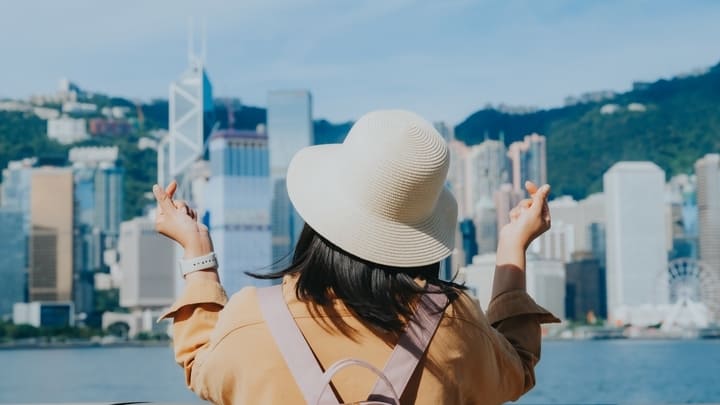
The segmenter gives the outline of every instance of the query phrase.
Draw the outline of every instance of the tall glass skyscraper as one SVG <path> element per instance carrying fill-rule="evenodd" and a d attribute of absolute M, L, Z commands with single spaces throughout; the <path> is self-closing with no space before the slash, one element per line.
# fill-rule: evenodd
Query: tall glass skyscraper
<path fill-rule="evenodd" d="M 191 52 L 189 56 L 189 64 L 188 68 L 177 81 L 171 83 L 169 90 L 169 133 L 161 142 L 158 149 L 158 180 L 160 184 L 167 185 L 174 179 L 179 181 L 180 185 L 178 189 L 178 197 L 189 199 L 190 192 L 189 185 L 185 181 L 184 175 L 194 162 L 205 155 L 205 143 L 209 136 L 214 121 L 213 116 L 214 109 L 212 95 L 212 87 L 206 71 L 202 57 Z"/>
<path fill-rule="evenodd" d="M 265 134 L 252 131 L 224 130 L 215 132 L 210 139 L 209 147 L 211 174 L 207 187 L 207 213 L 209 226 L 219 264 L 219 275 L 224 286 L 229 293 L 233 293 L 248 285 L 269 285 L 269 282 L 254 279 L 244 274 L 245 271 L 261 272 L 269 266 L 272 260 L 270 218 L 271 190 L 268 145 L 268 139 Z"/>
<path fill-rule="evenodd" d="M 37 158 L 28 158 L 22 160 L 9 162 L 8 167 L 2 171 L 2 183 L 0 203 L 2 207 L 12 210 L 20 211 L 23 217 L 22 228 L 25 235 L 29 235 L 30 229 L 30 213 L 31 179 L 32 169 L 37 163 Z"/>
<path fill-rule="evenodd" d="M 0 243 L 0 296 L 0 317 L 6 316 L 12 312 L 12 305 L 16 302 L 23 302 L 27 300 L 28 258 L 28 244 L 30 233 L 31 203 L 31 181 L 33 168 L 38 161 L 34 157 L 21 160 L 9 162 L 8 167 L 2 171 L 2 183 L 0 203 Z"/>
<path fill-rule="evenodd" d="M 0 207 L 0 253 L 0 296 L 0 319 L 11 314 L 14 302 L 25 302 L 27 257 L 27 235 L 21 231 L 23 224 L 23 213 L 18 210 Z"/>
<path fill-rule="evenodd" d="M 271 91 L 268 96 L 267 123 L 270 154 L 270 171 L 272 182 L 272 255 L 273 261 L 279 260 L 291 253 L 295 242 L 298 238 L 302 228 L 303 222 L 290 203 L 285 182 L 288 165 L 296 152 L 305 147 L 312 145 L 314 141 L 312 113 L 312 97 L 308 90 L 296 90 L 294 91 Z"/>
<path fill-rule="evenodd" d="M 119 233 L 119 227 L 122 216 L 122 185 L 124 170 L 116 165 L 118 154 L 118 147 L 101 148 L 92 147 L 88 148 L 74 148 L 70 150 L 69 159 L 73 164 L 74 198 L 74 230 L 73 301 L 78 312 L 91 312 L 94 307 L 94 273 L 108 271 L 103 262 L 103 256 L 105 249 L 116 249 Z"/>

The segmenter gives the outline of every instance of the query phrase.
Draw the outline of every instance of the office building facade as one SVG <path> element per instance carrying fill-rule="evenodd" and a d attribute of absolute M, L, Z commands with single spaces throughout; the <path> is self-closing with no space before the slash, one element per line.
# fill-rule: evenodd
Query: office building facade
<path fill-rule="evenodd" d="M 607 293 L 609 318 L 617 323 L 631 322 L 642 325 L 643 320 L 633 314 L 641 313 L 641 307 L 657 307 L 668 303 L 668 288 L 667 253 L 665 237 L 665 205 L 664 200 L 665 172 L 652 162 L 619 162 L 611 167 L 604 175 L 603 182 L 606 204 Z"/>
<path fill-rule="evenodd" d="M 292 206 L 288 196 L 285 180 L 288 166 L 292 158 L 297 151 L 314 143 L 312 112 L 312 96 L 307 90 L 289 90 L 287 91 L 271 91 L 268 95 L 267 122 L 270 174 L 272 185 L 271 222 L 272 230 L 273 262 L 288 257 L 292 252 L 295 242 L 298 238 L 304 223 Z"/>
<path fill-rule="evenodd" d="M 26 294 L 27 245 L 26 236 L 22 231 L 23 221 L 23 215 L 21 211 L 0 207 L 0 253 L 0 299 L 0 320 L 12 314 L 13 304 L 26 301 Z"/>
<path fill-rule="evenodd" d="M 174 242 L 156 232 L 153 219 L 145 217 L 138 217 L 128 221 L 122 222 L 120 228 L 120 235 L 118 244 L 119 264 L 122 275 L 122 280 L 120 286 L 120 306 L 131 309 L 153 308 L 158 309 L 170 305 L 175 299 L 175 281 L 178 269 L 174 254 Z"/>
<path fill-rule="evenodd" d="M 246 271 L 255 272 L 265 272 L 272 262 L 272 238 L 270 212 L 272 195 L 270 175 L 268 139 L 265 134 L 252 131 L 224 130 L 213 133 L 210 142 L 210 164 L 211 176 L 207 186 L 207 194 L 213 197 L 207 199 L 207 216 L 219 265 L 219 276 L 226 290 L 231 294 L 248 285 L 268 285 L 270 282 L 257 280 L 245 274 Z"/>
<path fill-rule="evenodd" d="M 533 182 L 539 186 L 548 182 L 547 180 L 546 138 L 538 134 L 534 133 L 524 137 L 522 141 L 512 143 L 508 148 L 508 156 L 510 160 L 512 176 L 513 189 L 517 192 L 526 193 L 524 183 L 529 180 Z"/>
<path fill-rule="evenodd" d="M 31 180 L 31 189 L 30 208 L 31 228 L 29 240 L 29 301 L 72 301 L 73 275 L 73 223 L 74 216 L 73 197 L 73 174 L 70 168 L 41 167 L 33 169 Z"/>
<path fill-rule="evenodd" d="M 583 253 L 579 252 L 573 255 L 572 261 L 565 264 L 566 274 L 566 316 L 568 320 L 592 323 L 593 318 L 598 319 L 607 319 L 606 291 L 606 283 L 604 271 L 598 259 L 588 252 Z"/>

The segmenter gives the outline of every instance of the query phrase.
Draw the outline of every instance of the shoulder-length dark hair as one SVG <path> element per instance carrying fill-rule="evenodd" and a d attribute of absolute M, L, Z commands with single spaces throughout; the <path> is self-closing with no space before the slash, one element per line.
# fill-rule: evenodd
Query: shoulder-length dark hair
<path fill-rule="evenodd" d="M 328 305 L 335 296 L 343 301 L 346 306 L 363 321 L 386 332 L 399 333 L 403 330 L 406 321 L 412 314 L 415 301 L 420 294 L 427 293 L 427 287 L 421 287 L 414 279 L 423 279 L 429 284 L 439 287 L 439 292 L 447 295 L 451 301 L 466 287 L 439 279 L 439 263 L 418 267 L 393 267 L 376 264 L 354 256 L 331 243 L 306 224 L 303 229 L 296 245 L 291 264 L 283 270 L 266 274 L 246 273 L 258 279 L 277 279 L 287 275 L 298 275 L 296 294 L 299 300 L 309 300 L 320 305 Z"/>

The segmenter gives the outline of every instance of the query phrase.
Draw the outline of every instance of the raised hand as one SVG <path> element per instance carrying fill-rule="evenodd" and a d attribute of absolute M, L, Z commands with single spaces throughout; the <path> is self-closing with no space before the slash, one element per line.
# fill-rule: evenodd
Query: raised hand
<path fill-rule="evenodd" d="M 185 250 L 185 257 L 191 257 L 200 256 L 213 250 L 212 244 L 207 227 L 198 221 L 197 215 L 196 211 L 188 206 L 186 202 L 173 200 L 173 196 L 177 188 L 177 183 L 174 181 L 164 190 L 157 184 L 153 186 L 153 193 L 157 201 L 157 211 L 155 223 L 156 230 L 160 233 L 179 243 Z"/>
<path fill-rule="evenodd" d="M 531 197 L 522 201 L 514 208 L 510 211 L 510 222 L 501 229 L 500 234 L 500 238 L 506 241 L 511 241 L 521 244 L 525 250 L 531 242 L 543 233 L 550 229 L 551 223 L 550 213 L 547 203 L 547 197 L 550 190 L 550 186 L 546 184 L 539 188 L 534 183 L 527 181 L 525 185 L 526 189 Z"/>

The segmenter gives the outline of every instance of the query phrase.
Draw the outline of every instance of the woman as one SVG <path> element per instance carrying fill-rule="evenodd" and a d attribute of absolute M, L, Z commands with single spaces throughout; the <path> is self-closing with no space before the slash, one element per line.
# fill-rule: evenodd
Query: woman
<path fill-rule="evenodd" d="M 296 154 L 287 171 L 287 189 L 294 207 L 307 224 L 296 246 L 291 267 L 263 278 L 282 278 L 282 296 L 315 359 L 324 370 L 344 357 L 361 358 L 381 370 L 422 307 L 422 296 L 447 297 L 447 305 L 425 352 L 418 355 L 419 364 L 401 394 L 401 404 L 497 404 L 516 399 L 535 385 L 534 368 L 540 357 L 540 324 L 558 320 L 534 302 L 525 291 L 525 252 L 531 241 L 551 227 L 546 200 L 550 187 L 525 184 L 531 198 L 523 201 L 510 213 L 510 222 L 500 230 L 492 300 L 485 315 L 460 285 L 438 280 L 439 263 L 452 253 L 457 223 L 457 204 L 444 186 L 450 157 L 445 142 L 428 122 L 410 112 L 393 110 L 372 112 L 362 117 L 352 128 L 343 144 L 307 147 Z M 223 404 L 306 404 L 296 371 L 289 370 L 286 352 L 282 352 L 258 302 L 258 289 L 249 286 L 227 299 L 213 263 L 202 265 L 214 249 L 207 228 L 197 222 L 197 214 L 183 202 L 171 200 L 177 185 L 172 182 L 165 191 L 156 185 L 153 190 L 158 201 L 157 230 L 184 247 L 186 291 L 162 318 L 172 318 L 176 360 L 185 369 L 187 385 L 203 399 Z M 332 378 L 333 391 L 341 402 L 366 400 L 377 376 L 360 369 L 349 368 Z M 193 272 L 192 266 L 204 268 Z"/>

